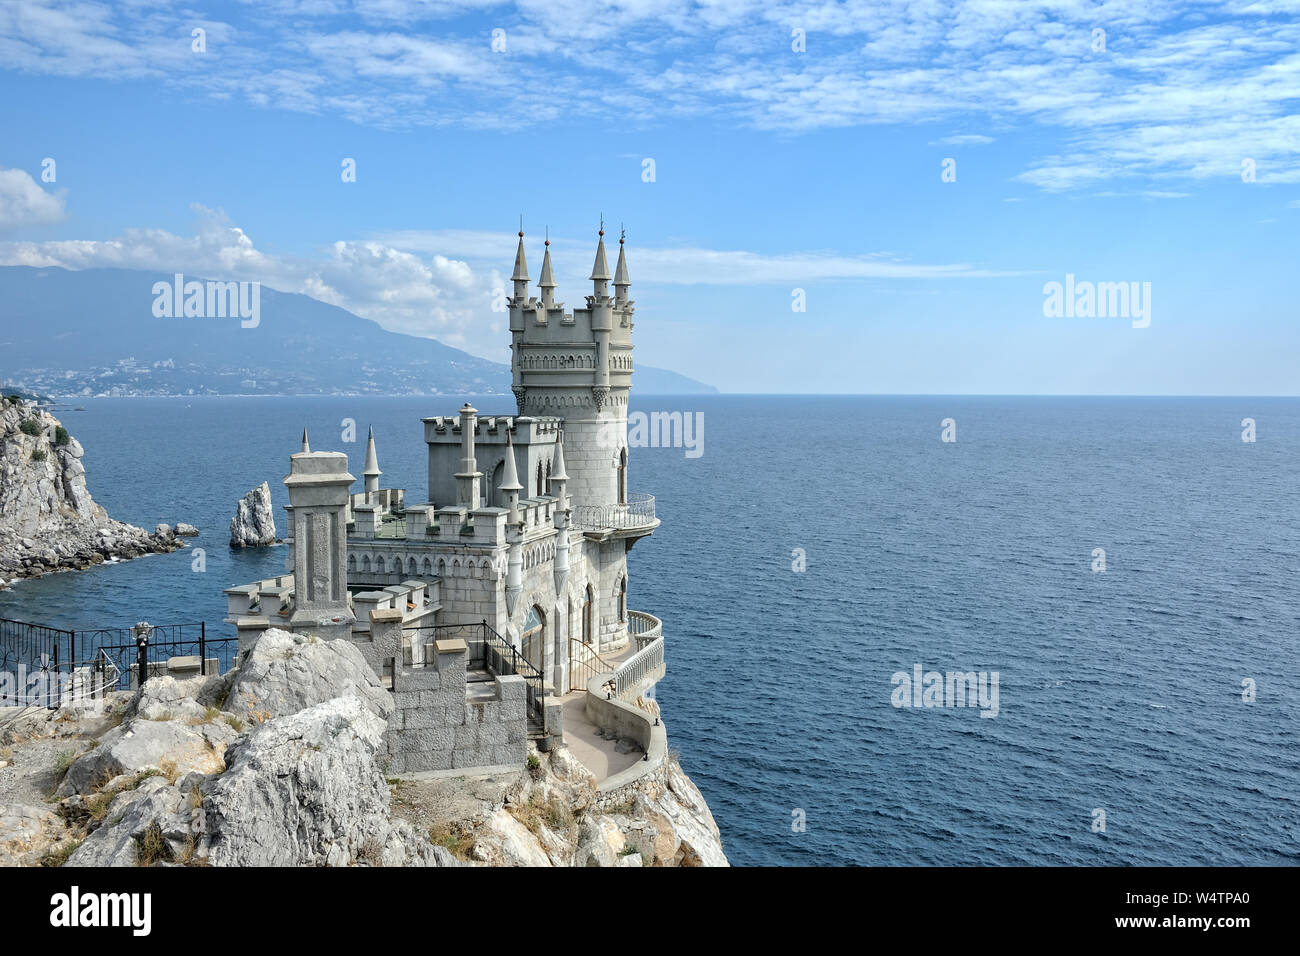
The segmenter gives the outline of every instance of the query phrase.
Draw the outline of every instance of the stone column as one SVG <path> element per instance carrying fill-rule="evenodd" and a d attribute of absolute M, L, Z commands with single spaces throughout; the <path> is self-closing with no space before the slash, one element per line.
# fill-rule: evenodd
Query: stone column
<path fill-rule="evenodd" d="M 295 632 L 310 633 L 326 639 L 350 636 L 355 617 L 348 606 L 346 569 L 347 559 L 346 514 L 349 490 L 355 479 L 348 471 L 346 454 L 329 452 L 309 452 L 291 455 L 291 472 L 284 480 L 289 494 L 294 525 L 294 566 L 295 602 L 289 628 Z"/>

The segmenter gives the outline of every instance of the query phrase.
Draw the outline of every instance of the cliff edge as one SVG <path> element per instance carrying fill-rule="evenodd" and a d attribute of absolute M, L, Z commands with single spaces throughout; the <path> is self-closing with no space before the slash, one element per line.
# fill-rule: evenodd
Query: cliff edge
<path fill-rule="evenodd" d="M 3 396 L 0 400 L 0 588 L 10 579 L 34 576 L 51 571 L 84 568 L 112 558 L 133 558 L 142 554 L 171 551 L 181 546 L 171 527 L 160 524 L 153 533 L 111 518 L 87 491 L 82 445 L 65 430 L 57 418 L 30 402 Z"/>

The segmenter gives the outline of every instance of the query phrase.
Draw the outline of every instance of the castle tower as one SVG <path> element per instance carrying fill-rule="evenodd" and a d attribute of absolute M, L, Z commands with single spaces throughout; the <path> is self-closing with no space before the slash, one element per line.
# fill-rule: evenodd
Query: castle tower
<path fill-rule="evenodd" d="M 632 374 L 632 340 L 634 304 L 627 296 L 630 283 L 622 237 L 616 275 L 610 276 L 601 226 L 591 274 L 592 294 L 586 297 L 586 306 L 567 314 L 554 300 L 554 281 L 548 245 L 540 285 L 543 295 L 541 302 L 528 296 L 522 232 L 516 260 L 515 293 L 509 304 L 512 341 L 512 383 L 520 415 L 564 417 L 568 494 L 580 516 L 593 508 L 608 508 L 626 504 L 627 482 L 626 414 Z M 615 279 L 615 295 L 610 296 L 610 278 Z"/>

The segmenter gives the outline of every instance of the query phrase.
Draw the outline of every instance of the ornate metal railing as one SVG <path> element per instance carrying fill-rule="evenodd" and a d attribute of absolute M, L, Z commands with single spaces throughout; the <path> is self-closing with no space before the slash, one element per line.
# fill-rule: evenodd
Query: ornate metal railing
<path fill-rule="evenodd" d="M 628 610 L 628 634 L 636 643 L 638 650 L 643 648 L 655 640 L 662 637 L 662 621 L 655 616 L 646 612 Z"/>
<path fill-rule="evenodd" d="M 575 638 L 571 638 L 569 659 L 570 673 L 569 691 L 585 689 L 589 681 L 599 674 L 613 672 L 618 666 L 608 661 L 600 655 L 592 645 Z"/>
<path fill-rule="evenodd" d="M 641 528 L 653 525 L 656 520 L 654 495 L 637 493 L 628 495 L 626 503 L 607 505 L 580 505 L 573 508 L 573 526 L 579 530 L 616 530 Z"/>
<path fill-rule="evenodd" d="M 634 697 L 649 683 L 653 683 L 662 677 L 665 671 L 665 645 L 661 636 L 647 645 L 620 665 L 614 674 L 615 695 L 621 699 L 628 699 Z"/>

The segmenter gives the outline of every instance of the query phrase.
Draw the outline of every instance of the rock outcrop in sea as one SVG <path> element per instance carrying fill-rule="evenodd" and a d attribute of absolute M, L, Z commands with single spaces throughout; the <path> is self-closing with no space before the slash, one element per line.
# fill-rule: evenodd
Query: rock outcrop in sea
<path fill-rule="evenodd" d="M 562 744 L 543 754 L 530 746 L 527 766 L 516 771 L 388 780 L 385 773 L 385 716 L 391 709 L 378 678 L 348 641 L 330 642 L 273 629 L 260 636 L 244 666 L 231 674 L 182 680 L 152 677 L 141 691 L 110 696 L 107 710 L 0 712 L 0 752 L 13 765 L 0 771 L 0 865 L 122 865 L 302 866 L 317 865 L 422 866 L 676 866 L 727 865 L 716 825 L 700 793 L 671 756 L 659 771 L 612 793 L 599 794 L 593 777 Z M 299 679 L 304 666 L 313 673 L 305 688 Z"/>
<path fill-rule="evenodd" d="M 87 491 L 82 445 L 65 430 L 59 420 L 33 403 L 0 398 L 0 587 L 9 579 L 33 576 L 51 571 L 83 568 L 115 558 L 132 558 L 145 554 L 171 551 L 183 546 L 169 526 L 160 524 L 154 533 L 110 518 Z"/>
<path fill-rule="evenodd" d="M 265 481 L 259 486 L 252 489 L 238 502 L 236 513 L 230 523 L 230 546 L 238 548 L 263 546 L 273 544 L 276 540 L 276 531 L 269 484 Z"/>

